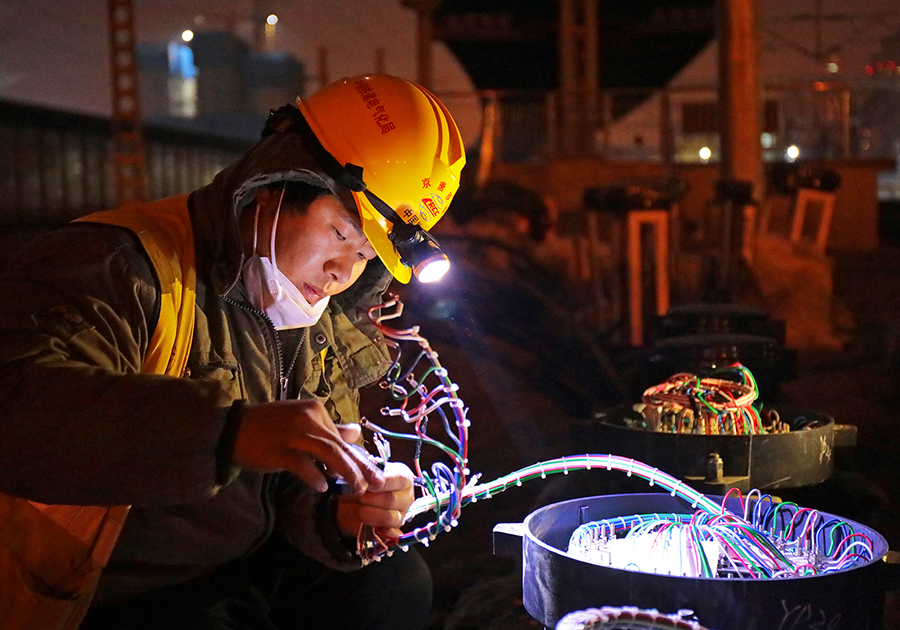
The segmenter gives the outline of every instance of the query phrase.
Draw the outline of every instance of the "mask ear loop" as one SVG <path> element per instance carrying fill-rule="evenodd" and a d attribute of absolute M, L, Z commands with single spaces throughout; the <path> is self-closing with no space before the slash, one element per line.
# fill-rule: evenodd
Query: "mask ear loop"
<path fill-rule="evenodd" d="M 260 206 L 258 202 L 256 205 L 254 220 L 253 246 L 252 254 L 257 257 L 257 247 L 258 225 L 258 221 L 260 210 Z"/>
<path fill-rule="evenodd" d="M 279 218 L 282 204 L 286 189 L 286 183 L 285 181 L 280 195 L 278 204 L 271 228 L 270 243 L 270 258 L 273 269 L 277 272 L 279 272 L 276 261 L 275 244 L 277 225 Z M 276 299 L 282 298 L 284 290 L 282 286 L 278 283 L 278 292 Z"/>

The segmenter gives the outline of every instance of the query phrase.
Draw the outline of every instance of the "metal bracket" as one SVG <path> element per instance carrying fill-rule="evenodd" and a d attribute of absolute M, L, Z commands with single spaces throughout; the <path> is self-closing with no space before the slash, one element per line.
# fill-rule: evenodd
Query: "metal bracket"
<path fill-rule="evenodd" d="M 516 559 L 522 559 L 522 546 L 525 530 L 524 523 L 497 523 L 493 529 L 493 553 L 495 556 Z"/>

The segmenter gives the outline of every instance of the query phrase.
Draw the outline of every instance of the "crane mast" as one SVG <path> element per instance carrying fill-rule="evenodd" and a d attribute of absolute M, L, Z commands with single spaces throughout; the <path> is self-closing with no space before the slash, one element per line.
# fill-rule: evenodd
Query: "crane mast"
<path fill-rule="evenodd" d="M 117 198 L 119 205 L 146 200 L 147 190 L 146 163 L 143 131 L 140 110 L 138 83 L 138 69 L 135 46 L 133 10 L 131 0 L 108 0 L 112 93 L 112 112 L 111 123 L 114 178 Z"/>

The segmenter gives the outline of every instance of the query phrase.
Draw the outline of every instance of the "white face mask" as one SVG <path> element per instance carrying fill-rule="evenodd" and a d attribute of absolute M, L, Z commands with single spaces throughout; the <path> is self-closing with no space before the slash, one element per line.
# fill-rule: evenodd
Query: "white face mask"
<path fill-rule="evenodd" d="M 275 252 L 275 236 L 284 190 L 282 194 L 272 223 L 270 243 L 271 261 L 267 258 L 256 255 L 258 219 L 260 208 L 257 204 L 254 222 L 253 255 L 245 262 L 242 272 L 243 278 L 253 304 L 265 313 L 272 321 L 277 330 L 307 327 L 317 323 L 329 303 L 329 296 L 322 298 L 311 306 L 294 284 L 277 268 Z"/>

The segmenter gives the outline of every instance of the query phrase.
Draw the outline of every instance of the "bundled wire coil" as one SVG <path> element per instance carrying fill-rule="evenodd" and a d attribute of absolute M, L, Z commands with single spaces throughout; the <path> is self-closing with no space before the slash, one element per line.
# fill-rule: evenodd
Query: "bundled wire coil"
<path fill-rule="evenodd" d="M 858 532 L 846 521 L 831 517 L 826 520 L 817 510 L 802 508 L 791 502 L 777 503 L 770 496 L 753 489 L 744 499 L 738 492 L 743 514 L 735 514 L 725 509 L 726 495 L 717 514 L 702 510 L 689 514 L 639 514 L 612 518 L 581 524 L 570 536 L 568 555 L 590 562 L 630 570 L 705 578 L 779 579 L 821 575 L 843 570 L 874 559 L 873 543 L 865 534 Z"/>
<path fill-rule="evenodd" d="M 641 412 L 647 429 L 652 431 L 717 435 L 740 435 L 782 432 L 789 430 L 787 424 L 780 421 L 777 414 L 765 414 L 765 418 L 753 404 L 758 399 L 758 388 L 751 372 L 741 364 L 736 363 L 723 370 L 736 375 L 740 380 L 700 376 L 689 373 L 677 373 L 664 382 L 649 388 L 643 394 Z"/>
<path fill-rule="evenodd" d="M 394 329 L 383 322 L 402 316 L 403 304 L 393 294 L 388 301 L 369 310 L 369 317 L 384 337 L 393 354 L 393 361 L 380 385 L 399 403 L 399 407 L 386 407 L 381 410 L 383 416 L 400 418 L 404 423 L 413 427 L 413 434 L 390 431 L 366 419 L 362 423 L 363 427 L 373 431 L 381 460 L 386 461 L 391 454 L 386 437 L 416 442 L 414 469 L 417 485 L 426 496 L 444 498 L 434 504 L 434 520 L 396 538 L 391 538 L 372 528 L 363 527 L 358 537 L 358 553 L 364 562 L 377 560 L 399 548 L 404 550 L 412 543 L 428 544 L 440 531 L 448 531 L 457 524 L 462 504 L 462 494 L 468 480 L 468 429 L 470 425 L 463 402 L 457 395 L 458 386 L 449 379 L 447 371 L 440 363 L 438 354 L 420 334 L 417 326 L 405 329 Z M 434 461 L 429 472 L 422 464 L 421 450 L 423 445 L 433 446 L 450 461 Z M 440 421 L 440 426 L 453 446 L 448 445 L 427 435 L 429 419 L 436 416 Z M 411 362 L 404 353 L 411 346 L 415 349 Z"/>

